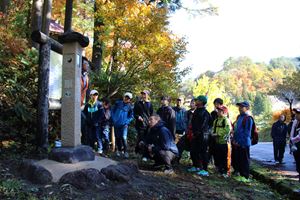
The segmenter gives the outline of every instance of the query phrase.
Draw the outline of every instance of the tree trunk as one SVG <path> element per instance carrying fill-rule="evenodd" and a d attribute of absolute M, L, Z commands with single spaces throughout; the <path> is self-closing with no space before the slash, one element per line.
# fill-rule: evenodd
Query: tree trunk
<path fill-rule="evenodd" d="M 38 106 L 37 125 L 38 123 L 37 132 L 37 147 L 44 152 L 47 152 L 48 146 L 48 125 L 49 119 L 48 115 L 49 107 L 49 83 L 50 61 L 50 53 L 51 45 L 49 41 L 46 43 L 40 45 L 39 54 L 39 58 L 38 81 Z M 52 0 L 45 0 L 43 7 L 43 19 L 42 30 L 45 35 L 49 36 L 49 29 L 51 17 L 52 4 Z"/>
<path fill-rule="evenodd" d="M 104 25 L 102 20 L 95 18 L 94 21 L 94 36 L 93 45 L 92 58 L 92 62 L 94 67 L 94 71 L 100 71 L 102 64 L 102 43 L 99 39 L 100 34 L 99 27 Z M 96 2 L 95 0 L 94 7 L 94 12 L 95 14 L 98 10 L 98 7 Z"/>
<path fill-rule="evenodd" d="M 31 32 L 38 31 L 36 30 L 41 30 L 42 26 L 42 20 L 43 10 L 43 6 L 44 0 L 34 0 L 32 5 L 31 20 Z M 39 44 L 33 41 L 32 41 L 31 45 L 36 48 L 38 49 L 39 48 Z"/>
<path fill-rule="evenodd" d="M 0 3 L 0 12 L 4 13 L 5 15 L 7 13 L 8 7 L 10 3 L 10 0 L 1 0 Z"/>

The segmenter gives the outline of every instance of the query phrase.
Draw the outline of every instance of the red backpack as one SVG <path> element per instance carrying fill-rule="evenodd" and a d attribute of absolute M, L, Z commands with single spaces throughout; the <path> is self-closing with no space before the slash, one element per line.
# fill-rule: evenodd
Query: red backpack
<path fill-rule="evenodd" d="M 257 144 L 259 140 L 259 136 L 258 136 L 259 134 L 258 129 L 255 122 L 253 117 L 249 115 L 247 115 L 247 116 L 243 118 L 242 125 L 244 128 L 246 125 L 246 121 L 250 118 L 251 118 L 253 122 L 251 132 L 251 145 L 255 145 Z M 237 118 L 237 120 L 239 116 L 238 114 Z"/>

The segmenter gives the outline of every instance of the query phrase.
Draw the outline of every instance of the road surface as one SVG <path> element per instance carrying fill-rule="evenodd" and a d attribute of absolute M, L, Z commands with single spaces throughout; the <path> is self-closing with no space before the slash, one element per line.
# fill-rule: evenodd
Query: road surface
<path fill-rule="evenodd" d="M 274 162 L 273 147 L 273 143 L 271 142 L 261 142 L 256 145 L 250 147 L 250 155 L 251 159 L 256 160 L 263 164 L 276 170 L 281 171 L 281 173 L 290 176 L 297 176 L 296 168 L 294 160 L 294 158 L 290 153 L 289 147 L 287 144 L 286 148 L 283 161 L 285 163 L 281 164 L 277 164 Z"/>

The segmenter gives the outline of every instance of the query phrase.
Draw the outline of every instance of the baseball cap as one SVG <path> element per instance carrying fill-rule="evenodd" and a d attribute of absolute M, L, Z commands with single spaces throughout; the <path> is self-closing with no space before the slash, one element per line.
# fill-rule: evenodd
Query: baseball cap
<path fill-rule="evenodd" d="M 150 94 L 150 92 L 148 90 L 144 90 L 140 93 L 143 94 L 151 95 Z"/>
<path fill-rule="evenodd" d="M 224 113 L 228 113 L 228 108 L 227 107 L 222 105 L 222 106 L 217 107 L 217 110 L 223 111 Z"/>
<path fill-rule="evenodd" d="M 250 105 L 248 101 L 244 101 L 242 102 L 236 103 L 237 106 L 248 107 L 250 107 Z"/>
<path fill-rule="evenodd" d="M 91 90 L 90 93 L 90 95 L 98 94 L 97 95 L 99 94 L 97 90 Z"/>
<path fill-rule="evenodd" d="M 297 113 L 300 113 L 300 108 L 294 108 L 293 111 Z"/>
<path fill-rule="evenodd" d="M 208 99 L 207 97 L 208 96 L 200 95 L 195 99 L 202 102 L 205 104 L 206 104 Z"/>
<path fill-rule="evenodd" d="M 131 94 L 133 93 L 127 92 L 122 96 L 127 97 L 131 99 L 132 99 L 133 95 Z"/>

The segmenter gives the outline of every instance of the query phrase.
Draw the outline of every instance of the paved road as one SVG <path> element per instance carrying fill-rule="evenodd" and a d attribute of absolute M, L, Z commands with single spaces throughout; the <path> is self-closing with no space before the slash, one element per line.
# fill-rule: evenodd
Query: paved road
<path fill-rule="evenodd" d="M 261 142 L 256 145 L 250 147 L 250 158 L 258 161 L 265 165 L 272 167 L 272 169 L 277 169 L 275 170 L 281 171 L 282 174 L 285 174 L 291 176 L 295 176 L 297 175 L 296 171 L 296 167 L 295 165 L 293 155 L 289 154 L 290 150 L 287 144 L 283 160 L 284 164 L 275 164 L 274 160 L 273 151 L 273 144 L 270 142 Z"/>

